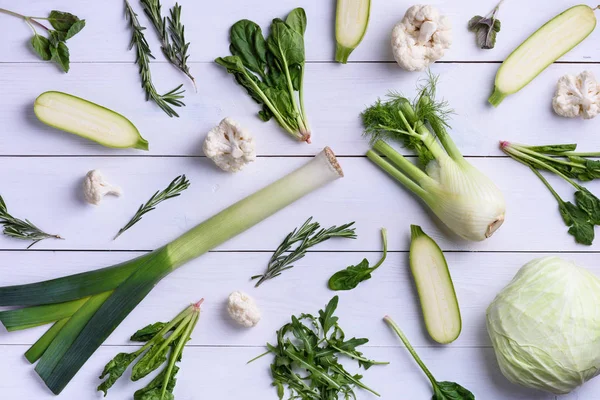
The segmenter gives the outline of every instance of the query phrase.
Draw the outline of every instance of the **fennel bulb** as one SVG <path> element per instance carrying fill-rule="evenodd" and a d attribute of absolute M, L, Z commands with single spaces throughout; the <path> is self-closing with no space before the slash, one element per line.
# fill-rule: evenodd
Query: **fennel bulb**
<path fill-rule="evenodd" d="M 373 144 L 372 149 L 367 152 L 367 157 L 423 200 L 446 226 L 463 238 L 472 241 L 481 241 L 491 236 L 504 223 L 505 213 L 505 201 L 501 192 L 492 181 L 469 163 L 462 155 L 446 131 L 445 116 L 449 113 L 444 102 L 435 102 L 435 78 L 431 78 L 429 84 L 421 89 L 419 96 L 413 104 L 407 99 L 397 94 L 390 94 L 390 99 L 385 102 L 379 101 L 361 113 L 366 135 L 371 137 Z M 404 145 L 417 153 L 421 164 L 426 166 L 424 171 L 406 159 L 380 138 L 386 138 L 402 141 Z"/>
<path fill-rule="evenodd" d="M 558 394 L 568 393 L 600 373 L 600 284 L 600 279 L 585 269 L 558 257 L 546 257 L 531 261 L 521 268 L 510 284 L 499 293 L 487 310 L 487 327 L 501 371 L 513 383 Z"/>
<path fill-rule="evenodd" d="M 170 243 L 150 253 L 111 267 L 32 284 L 0 287 L 0 306 L 18 306 L 22 308 L 0 312 L 0 320 L 8 330 L 25 329 L 54 322 L 52 326 L 27 353 L 27 359 L 34 363 L 39 358 L 35 370 L 52 392 L 58 394 L 62 391 L 88 359 L 114 330 L 145 297 L 160 280 L 179 267 L 248 229 L 309 193 L 343 176 L 342 171 L 333 153 L 328 147 L 311 161 L 272 184 L 236 203 L 205 221 Z"/>

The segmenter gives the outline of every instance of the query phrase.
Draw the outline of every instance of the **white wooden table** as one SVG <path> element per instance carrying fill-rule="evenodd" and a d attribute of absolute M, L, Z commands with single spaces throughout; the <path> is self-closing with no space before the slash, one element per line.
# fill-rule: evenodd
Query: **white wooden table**
<path fill-rule="evenodd" d="M 412 2 L 391 0 L 374 0 L 368 34 L 347 65 L 333 64 L 334 0 L 257 0 L 181 1 L 187 36 L 191 43 L 191 62 L 199 87 L 197 95 L 183 76 L 163 60 L 153 30 L 146 31 L 157 59 L 151 70 L 160 92 L 185 82 L 187 107 L 177 110 L 182 118 L 170 119 L 153 104 L 145 102 L 132 52 L 126 50 L 130 37 L 121 0 L 66 0 L 14 2 L 3 0 L 0 5 L 28 15 L 46 15 L 52 9 L 68 11 L 88 20 L 85 29 L 69 42 L 72 60 L 71 71 L 64 75 L 55 65 L 41 62 L 27 46 L 31 33 L 23 21 L 0 14 L 0 192 L 14 215 L 29 218 L 45 230 L 62 234 L 67 241 L 46 240 L 27 251 L 25 243 L 0 235 L 0 285 L 26 283 L 98 268 L 132 258 L 166 243 L 212 214 L 299 166 L 327 144 L 339 155 L 346 177 L 308 197 L 169 276 L 138 306 L 82 369 L 61 396 L 66 399 L 100 399 L 95 389 L 103 365 L 118 352 L 129 349 L 128 335 L 148 323 L 170 319 L 187 304 L 205 296 L 202 318 L 185 353 L 175 395 L 178 400 L 223 399 L 276 399 L 268 370 L 270 356 L 246 366 L 293 313 L 316 312 L 334 295 L 325 285 L 330 274 L 364 258 L 377 259 L 380 253 L 380 227 L 388 227 L 391 253 L 383 267 L 358 289 L 340 294 L 339 316 L 347 334 L 371 339 L 364 352 L 371 358 L 389 360 L 391 365 L 367 370 L 364 381 L 388 399 L 424 400 L 431 397 L 429 383 L 381 319 L 387 313 L 397 320 L 438 379 L 458 381 L 482 400 L 533 399 L 600 399 L 600 379 L 571 394 L 559 397 L 523 389 L 509 383 L 500 373 L 485 328 L 485 310 L 492 299 L 526 261 L 543 255 L 558 254 L 600 273 L 598 246 L 577 246 L 560 219 L 555 201 L 533 174 L 498 151 L 497 141 L 505 139 L 534 144 L 577 141 L 582 149 L 599 150 L 598 121 L 566 120 L 553 115 L 551 99 L 558 76 L 589 69 L 600 75 L 600 32 L 595 33 L 518 94 L 510 97 L 496 110 L 486 104 L 497 67 L 510 51 L 546 20 L 573 4 L 566 0 L 505 1 L 500 14 L 503 25 L 495 50 L 480 51 L 464 25 L 474 15 L 488 12 L 496 0 L 432 1 L 453 20 L 454 46 L 431 70 L 441 75 L 439 92 L 456 110 L 451 134 L 466 156 L 500 186 L 507 199 L 507 218 L 503 227 L 488 241 L 470 244 L 453 237 L 413 197 L 363 157 L 368 145 L 361 136 L 360 111 L 391 89 L 411 95 L 421 74 L 404 72 L 394 63 L 388 42 L 391 29 Z M 314 129 L 313 145 L 298 144 L 286 137 L 275 123 L 263 123 L 256 116 L 257 107 L 212 59 L 228 54 L 228 28 L 237 20 L 248 17 L 266 27 L 272 18 L 284 16 L 295 6 L 303 6 L 308 14 L 306 96 L 309 119 Z M 449 346 L 435 345 L 426 335 L 407 263 L 410 224 L 420 224 L 446 251 L 463 314 L 463 335 Z M 117 110 L 131 119 L 150 143 L 150 152 L 112 150 L 44 126 L 34 117 L 32 105 L 37 95 L 48 90 L 66 91 Z M 321 245 L 284 275 L 255 290 L 248 277 L 262 271 L 271 253 L 284 236 L 311 215 L 325 226 L 356 220 L 358 240 L 331 240 Z M 46 328 L 9 334 L 0 327 L 0 399 L 42 400 L 54 398 L 22 355 Z M 259 159 L 236 176 L 220 172 L 202 155 L 201 146 L 205 133 L 225 116 L 233 116 L 256 135 Z M 111 238 L 145 199 L 184 172 L 193 184 L 180 198 L 164 203 L 116 241 Z M 239 329 L 229 321 L 224 300 L 232 290 L 245 290 L 257 299 L 264 318 L 254 330 Z M 91 169 L 101 169 L 110 181 L 123 187 L 126 195 L 120 199 L 108 198 L 100 208 L 84 204 L 80 197 L 81 178 Z M 110 399 L 130 399 L 139 385 L 122 380 L 111 390 Z M 145 26 L 149 24 L 136 0 L 132 2 Z M 566 184 L 556 181 L 561 194 L 572 194 Z M 590 184 L 590 189 L 600 194 L 600 184 Z M 174 2 L 164 0 L 163 12 Z M 359 399 L 373 398 L 359 391 Z"/>

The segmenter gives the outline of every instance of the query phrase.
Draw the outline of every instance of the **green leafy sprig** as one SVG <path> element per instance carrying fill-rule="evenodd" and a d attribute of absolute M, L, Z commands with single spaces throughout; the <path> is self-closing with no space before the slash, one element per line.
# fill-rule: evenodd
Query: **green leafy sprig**
<path fill-rule="evenodd" d="M 64 72 L 68 72 L 70 68 L 70 54 L 66 42 L 82 30 L 85 26 L 85 20 L 81 20 L 75 15 L 65 12 L 55 10 L 51 11 L 48 17 L 38 17 L 26 16 L 15 12 L 0 8 L 0 12 L 9 15 L 23 19 L 33 31 L 33 36 L 30 42 L 34 50 L 40 57 L 43 61 L 55 61 Z M 50 29 L 39 21 L 47 20 L 54 29 Z M 37 32 L 36 27 L 41 28 L 47 37 Z"/>
<path fill-rule="evenodd" d="M 365 258 L 357 265 L 350 266 L 343 270 L 337 272 L 328 280 L 328 285 L 331 290 L 350 290 L 355 288 L 362 282 L 371 279 L 371 274 L 383 264 L 387 256 L 387 230 L 383 227 L 381 230 L 383 245 L 383 254 L 380 260 L 373 267 L 369 267 L 369 261 Z"/>
<path fill-rule="evenodd" d="M 503 141 L 500 148 L 512 158 L 530 167 L 533 171 L 549 190 L 558 202 L 560 214 L 564 222 L 569 228 L 568 233 L 573 236 L 578 244 L 591 245 L 595 237 L 594 226 L 600 224 L 600 199 L 574 180 L 587 181 L 600 178 L 600 161 L 587 158 L 600 156 L 600 153 L 579 153 L 575 152 L 577 145 L 573 144 L 530 146 L 510 143 Z M 551 172 L 560 177 L 575 188 L 575 203 L 563 200 L 539 171 L 544 170 Z"/>
<path fill-rule="evenodd" d="M 198 303 L 191 305 L 168 323 L 159 322 L 147 326 L 136 332 L 129 340 L 146 343 L 139 349 L 131 353 L 119 353 L 106 365 L 99 379 L 106 379 L 98 386 L 97 391 L 103 391 L 106 397 L 108 391 L 135 360 L 139 358 L 132 368 L 131 380 L 136 381 L 145 377 L 157 369 L 162 365 L 166 364 L 165 368 L 145 387 L 135 392 L 134 400 L 174 400 L 173 392 L 176 382 L 175 377 L 179 370 L 175 364 L 181 360 L 184 347 L 189 340 L 200 316 L 200 306 L 205 299 L 201 299 Z"/>
<path fill-rule="evenodd" d="M 468 29 L 476 34 L 476 45 L 482 49 L 491 49 L 495 47 L 497 33 L 501 31 L 501 21 L 496 17 L 503 0 L 501 0 L 492 11 L 485 16 L 475 15 L 468 23 Z"/>
<path fill-rule="evenodd" d="M 186 105 L 181 100 L 185 91 L 181 89 L 183 85 L 180 85 L 172 90 L 162 95 L 158 93 L 152 81 L 150 66 L 150 58 L 154 59 L 147 41 L 144 35 L 145 27 L 141 26 L 138 17 L 127 0 L 125 0 L 125 14 L 130 26 L 132 30 L 132 36 L 129 47 L 130 50 L 136 47 L 136 62 L 139 67 L 139 73 L 141 78 L 142 86 L 146 94 L 146 100 L 151 100 L 157 104 L 169 117 L 180 117 L 172 107 L 181 107 Z"/>
<path fill-rule="evenodd" d="M 8 236 L 18 239 L 32 241 L 32 243 L 27 247 L 28 249 L 40 241 L 49 238 L 62 239 L 59 235 L 49 234 L 41 230 L 27 219 L 23 220 L 16 218 L 9 214 L 7 207 L 2 197 L 0 195 L 0 223 L 3 227 L 3 233 Z"/>
<path fill-rule="evenodd" d="M 474 400 L 475 398 L 471 392 L 457 383 L 448 381 L 438 382 L 420 358 L 404 334 L 396 323 L 387 315 L 384 320 L 398 336 L 404 344 L 412 356 L 431 382 L 434 393 L 432 400 Z"/>
<path fill-rule="evenodd" d="M 183 72 L 192 82 L 196 90 L 196 80 L 191 74 L 189 66 L 187 63 L 189 56 L 188 52 L 190 43 L 186 42 L 184 26 L 181 21 L 181 6 L 177 3 L 170 10 L 170 16 L 166 18 L 163 17 L 161 11 L 161 4 L 159 0 L 141 0 L 142 5 L 146 14 L 152 23 L 161 41 L 161 50 L 170 63 Z"/>
<path fill-rule="evenodd" d="M 115 239 L 142 219 L 143 215 L 155 209 L 158 204 L 164 201 L 178 196 L 191 185 L 184 174 L 177 177 L 169 184 L 167 188 L 162 191 L 157 191 L 146 203 L 141 205 L 132 219 L 121 229 L 119 231 L 115 237 Z"/>
<path fill-rule="evenodd" d="M 323 310 L 319 310 L 318 317 L 307 314 L 292 316 L 290 322 L 277 331 L 277 345 L 267 344 L 267 352 L 250 361 L 251 362 L 270 353 L 276 356 L 270 368 L 273 380 L 272 385 L 276 388 L 279 399 L 284 399 L 286 386 L 289 393 L 288 399 L 320 400 L 325 399 L 356 399 L 354 388 L 359 387 L 379 396 L 377 392 L 362 383 L 362 375 L 349 373 L 339 361 L 339 357 L 347 357 L 357 362 L 360 368 L 368 369 L 374 365 L 384 365 L 388 362 L 379 362 L 367 359 L 357 348 L 369 342 L 367 338 L 353 338 L 346 340 L 344 332 L 338 324 L 338 318 L 334 314 L 337 308 L 339 299 L 335 295 Z M 307 373 L 300 375 L 299 370 Z"/>
<path fill-rule="evenodd" d="M 255 286 L 257 287 L 267 280 L 272 279 L 278 276 L 284 271 L 293 268 L 293 263 L 301 259 L 305 256 L 308 249 L 333 237 L 340 237 L 354 239 L 357 237 L 355 233 L 355 228 L 349 228 L 355 223 L 353 222 L 339 226 L 333 226 L 327 229 L 320 228 L 320 224 L 316 222 L 312 223 L 312 216 L 299 228 L 295 229 L 290 233 L 286 237 L 276 250 L 270 259 L 265 273 L 261 275 L 256 275 L 251 277 L 252 280 L 259 279 Z M 297 246 L 292 250 L 293 245 Z"/>

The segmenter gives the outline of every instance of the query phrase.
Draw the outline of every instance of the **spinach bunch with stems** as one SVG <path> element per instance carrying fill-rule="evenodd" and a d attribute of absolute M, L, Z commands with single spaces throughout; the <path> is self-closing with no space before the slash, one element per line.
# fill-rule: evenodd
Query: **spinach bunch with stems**
<path fill-rule="evenodd" d="M 229 73 L 233 74 L 238 84 L 244 87 L 253 100 L 263 107 L 258 115 L 261 120 L 267 121 L 274 117 L 277 122 L 286 132 L 299 141 L 311 142 L 311 132 L 305 111 L 303 86 L 305 67 L 305 56 L 304 37 L 307 21 L 304 9 L 296 8 L 290 12 L 285 20 L 277 18 L 272 22 L 269 36 L 265 40 L 260 26 L 249 20 L 240 20 L 232 26 L 230 33 L 230 46 L 231 56 L 217 58 L 215 62 L 227 69 Z"/>
<path fill-rule="evenodd" d="M 432 400 L 474 400 L 475 398 L 473 394 L 469 390 L 454 382 L 445 381 L 441 382 L 437 381 L 418 355 L 408 340 L 408 339 L 396 323 L 388 315 L 383 319 L 392 329 L 396 333 L 412 356 L 415 361 L 420 367 L 426 375 L 430 381 L 434 392 Z"/>
<path fill-rule="evenodd" d="M 288 399 L 319 400 L 337 400 L 341 395 L 345 399 L 356 399 L 354 388 L 359 387 L 379 396 L 377 392 L 362 383 L 362 375 L 349 373 L 339 361 L 341 355 L 356 361 L 361 368 L 368 369 L 374 365 L 384 365 L 388 362 L 379 362 L 367 359 L 357 348 L 369 342 L 367 338 L 353 338 L 346 340 L 344 332 L 338 323 L 338 318 L 334 314 L 338 305 L 339 298 L 335 295 L 324 309 L 319 311 L 318 317 L 308 314 L 291 317 L 291 321 L 277 331 L 277 345 L 267 344 L 268 351 L 252 360 L 249 363 L 270 353 L 276 356 L 270 368 L 273 379 L 272 385 L 276 387 L 279 400 L 285 398 L 285 387 L 287 386 L 289 393 Z M 302 370 L 305 374 L 297 372 Z"/>
<path fill-rule="evenodd" d="M 322 228 L 318 222 L 312 222 L 312 216 L 300 227 L 290 232 L 276 250 L 269 261 L 265 274 L 252 276 L 251 280 L 259 279 L 255 286 L 256 288 L 264 282 L 280 275 L 284 271 L 293 268 L 293 263 L 301 259 L 305 256 L 308 249 L 333 237 L 356 238 L 355 229 L 350 227 L 355 223 L 353 222 L 339 226 L 333 226 L 326 229 Z M 292 247 L 296 244 L 298 244 L 293 250 Z"/>
<path fill-rule="evenodd" d="M 369 266 L 369 261 L 365 258 L 357 265 L 350 266 L 343 270 L 337 272 L 328 280 L 328 285 L 331 290 L 350 290 L 355 288 L 362 282 L 371 279 L 371 274 L 383 264 L 387 256 L 387 230 L 382 227 L 381 232 L 383 244 L 383 254 L 380 260 L 372 267 Z"/>
<path fill-rule="evenodd" d="M 146 326 L 135 333 L 130 339 L 132 341 L 145 343 L 141 348 L 131 353 L 120 353 L 111 360 L 105 367 L 99 379 L 105 379 L 96 390 L 104 392 L 105 397 L 108 391 L 134 361 L 137 360 L 132 369 L 131 381 L 136 381 L 145 377 L 166 363 L 165 368 L 145 387 L 135 392 L 134 400 L 174 400 L 173 392 L 176 382 L 175 377 L 179 370 L 175 364 L 181 360 L 184 347 L 188 341 L 200 317 L 200 308 L 204 298 L 196 303 L 189 306 L 168 323 L 159 322 Z"/>
<path fill-rule="evenodd" d="M 66 42 L 82 30 L 85 26 L 85 21 L 70 13 L 55 10 L 51 11 L 48 17 L 36 17 L 23 15 L 6 9 L 0 8 L 0 13 L 2 13 L 23 19 L 29 26 L 32 30 L 34 35 L 31 40 L 31 44 L 34 50 L 40 57 L 43 61 L 55 61 L 64 72 L 68 72 L 70 68 L 70 54 Z M 36 27 L 41 28 L 48 36 L 48 38 L 37 32 Z M 54 29 L 49 28 L 40 22 L 45 20 L 49 22 Z"/>
<path fill-rule="evenodd" d="M 558 202 L 560 213 L 564 222 L 569 228 L 568 233 L 573 236 L 578 244 L 591 245 L 595 237 L 594 226 L 600 224 L 600 200 L 587 189 L 574 180 L 589 181 L 600 178 L 600 160 L 594 160 L 587 157 L 600 157 L 600 153 L 585 153 L 575 152 L 577 144 L 569 144 L 530 146 L 503 141 L 500 145 L 502 150 L 512 158 L 528 166 L 544 184 L 549 190 Z M 575 196 L 575 203 L 563 200 L 539 171 L 544 170 L 559 176 L 576 189 Z"/>

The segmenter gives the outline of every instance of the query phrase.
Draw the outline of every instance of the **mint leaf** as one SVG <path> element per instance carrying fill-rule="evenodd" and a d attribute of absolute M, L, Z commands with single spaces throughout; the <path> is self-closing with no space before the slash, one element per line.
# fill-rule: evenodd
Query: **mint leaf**
<path fill-rule="evenodd" d="M 69 30 L 76 22 L 80 21 L 78 17 L 74 15 L 67 12 L 60 12 L 62 11 L 52 10 L 49 16 L 48 20 L 53 27 L 57 30 L 65 33 L 69 31 Z"/>
<path fill-rule="evenodd" d="M 46 37 L 36 34 L 31 40 L 32 47 L 39 56 L 43 60 L 47 61 L 51 59 L 50 44 L 49 40 Z"/>
<path fill-rule="evenodd" d="M 55 46 L 50 46 L 51 59 L 57 63 L 61 67 L 64 72 L 68 72 L 70 67 L 69 62 L 69 50 L 64 42 L 60 42 Z"/>
<path fill-rule="evenodd" d="M 66 33 L 65 40 L 67 40 L 71 38 L 81 31 L 85 26 L 85 20 L 80 20 L 76 22 L 68 29 Z"/>

